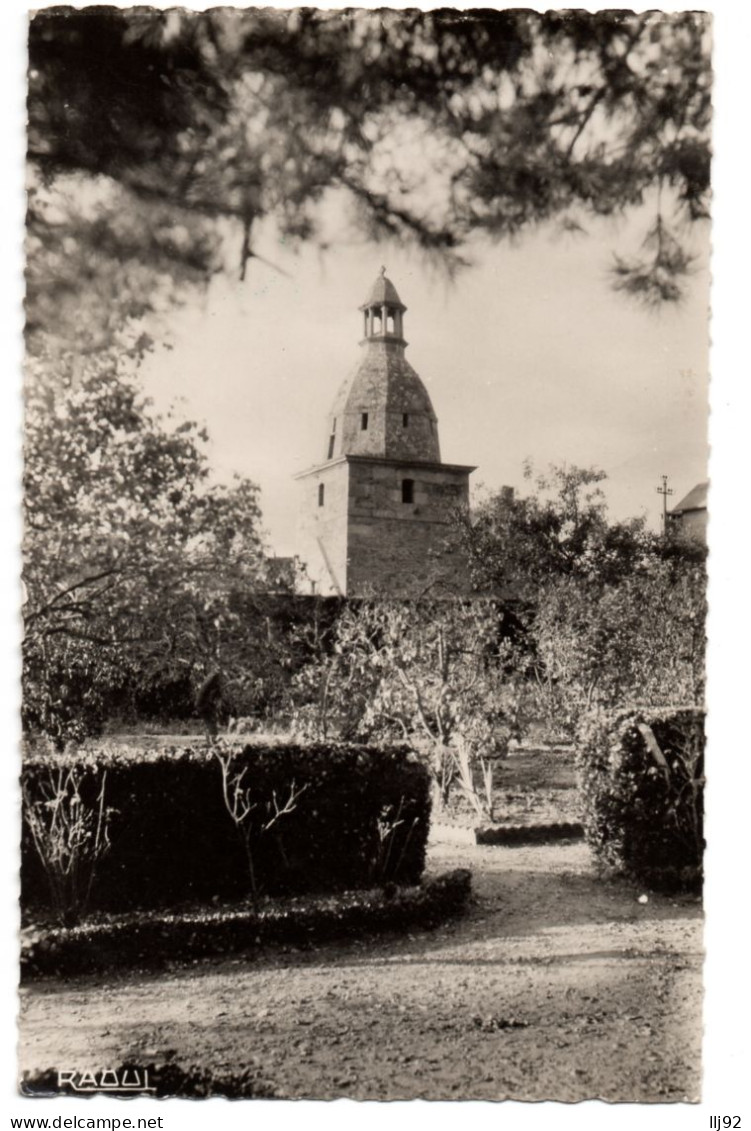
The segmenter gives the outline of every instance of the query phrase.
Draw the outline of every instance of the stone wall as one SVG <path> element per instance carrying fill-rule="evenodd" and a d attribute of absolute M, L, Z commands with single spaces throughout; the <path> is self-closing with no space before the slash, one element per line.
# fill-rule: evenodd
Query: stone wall
<path fill-rule="evenodd" d="M 452 511 L 467 506 L 470 467 L 349 457 L 321 465 L 299 477 L 302 495 L 298 539 L 298 556 L 306 568 L 305 591 L 323 595 L 415 597 L 428 593 L 432 596 L 460 596 L 468 592 L 467 563 L 457 544 L 450 520 Z M 404 502 L 403 480 L 412 482 L 412 502 Z M 323 486 L 323 503 L 319 506 L 319 489 Z"/>
<path fill-rule="evenodd" d="M 347 590 L 347 526 L 349 467 L 347 460 L 342 459 L 315 468 L 299 477 L 301 496 L 296 553 L 306 568 L 307 580 L 305 584 L 306 591 L 322 595 L 346 594 Z M 324 488 L 323 505 L 319 505 L 319 486 Z"/>
<path fill-rule="evenodd" d="M 349 519 L 347 596 L 382 595 L 392 597 L 415 597 L 428 593 L 432 596 L 459 596 L 467 591 L 467 567 L 449 520 L 453 509 L 467 506 L 469 469 L 445 465 L 425 466 L 353 459 L 350 464 Z M 405 478 L 413 481 L 413 503 L 402 502 L 402 483 Z"/>

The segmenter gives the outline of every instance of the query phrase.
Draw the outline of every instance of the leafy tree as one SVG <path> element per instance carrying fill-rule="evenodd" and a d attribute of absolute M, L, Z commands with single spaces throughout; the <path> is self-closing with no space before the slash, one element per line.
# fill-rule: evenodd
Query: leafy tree
<path fill-rule="evenodd" d="M 541 476 L 528 463 L 524 474 L 533 491 L 517 498 L 506 490 L 485 499 L 474 513 L 457 516 L 475 589 L 518 600 L 529 657 L 524 709 L 555 735 L 571 734 L 589 709 L 624 704 L 701 703 L 704 675 L 704 631 L 706 607 L 705 547 L 673 536 L 659 537 L 646 530 L 643 519 L 610 522 L 603 489 L 606 473 L 595 468 L 552 466 Z"/>
<path fill-rule="evenodd" d="M 580 231 L 590 216 L 612 215 L 654 199 L 654 220 L 640 253 L 615 263 L 615 285 L 647 301 L 675 301 L 691 264 L 678 224 L 707 216 L 710 104 L 707 15 L 701 13 L 555 12 L 356 11 L 221 9 L 206 11 L 56 7 L 36 12 L 30 24 L 29 153 L 32 170 L 29 219 L 31 269 L 30 326 L 62 326 L 84 287 L 100 297 L 115 290 L 131 314 L 154 308 L 171 288 L 199 282 L 221 266 L 219 234 L 234 231 L 242 275 L 253 254 L 257 223 L 270 217 L 287 243 L 321 238 L 319 205 L 330 190 L 346 193 L 367 236 L 410 242 L 454 269 L 463 262 L 474 234 L 502 238 L 547 220 Z M 106 324 L 108 303 L 99 301 L 97 311 Z"/>
<path fill-rule="evenodd" d="M 366 601 L 347 604 L 335 626 L 333 644 L 328 653 L 302 670 L 296 678 L 297 724 L 319 736 L 334 734 L 349 738 L 401 739 L 413 742 L 424 752 L 440 801 L 445 803 L 458 774 L 460 749 L 473 761 L 491 754 L 505 754 L 510 737 L 519 737 L 521 726 L 517 693 L 519 656 L 504 630 L 502 608 L 492 600 L 465 601 L 403 602 Z"/>
<path fill-rule="evenodd" d="M 61 354 L 75 371 L 98 353 L 108 353 L 111 359 L 139 359 L 152 343 L 143 323 L 146 315 L 162 315 L 171 305 L 206 285 L 219 242 L 196 218 L 166 206 L 139 202 L 137 209 L 128 193 L 109 179 L 66 175 L 43 179 L 32 164 L 29 182 L 26 255 L 26 337 L 28 353 L 56 368 Z"/>
<path fill-rule="evenodd" d="M 668 563 L 656 561 L 642 574 L 623 580 L 617 585 L 603 585 L 569 577 L 550 584 L 540 596 L 532 628 L 539 663 L 558 714 L 558 725 L 575 732 L 592 708 L 612 710 L 630 704 L 657 706 L 667 704 L 702 705 L 704 692 L 706 581 L 702 566 L 686 566 L 677 577 Z"/>
<path fill-rule="evenodd" d="M 28 386 L 24 486 L 25 515 L 24 566 L 25 588 L 24 719 L 62 743 L 99 725 L 112 692 L 126 683 L 147 684 L 187 675 L 194 682 L 214 666 L 239 658 L 231 645 L 243 639 L 243 628 L 230 600 L 233 591 L 255 587 L 264 570 L 257 487 L 245 479 L 228 486 L 210 484 L 203 432 L 192 423 L 160 418 L 140 393 L 135 378 L 105 367 L 100 357 L 77 373 L 65 369 L 54 376 L 42 365 Z"/>
<path fill-rule="evenodd" d="M 506 490 L 488 496 L 472 513 L 456 515 L 473 583 L 479 591 L 510 595 L 532 603 L 545 584 L 559 578 L 587 579 L 601 583 L 614 583 L 642 568 L 659 547 L 658 541 L 646 530 L 643 518 L 613 523 L 608 520 L 606 500 L 601 486 L 607 475 L 600 469 L 552 464 L 546 474 L 537 474 L 530 463 L 525 464 L 524 477 L 533 489 L 529 495 L 517 496 Z"/>

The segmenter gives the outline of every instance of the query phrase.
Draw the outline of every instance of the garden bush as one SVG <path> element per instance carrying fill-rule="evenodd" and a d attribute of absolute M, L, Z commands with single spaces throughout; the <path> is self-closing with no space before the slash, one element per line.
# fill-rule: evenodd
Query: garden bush
<path fill-rule="evenodd" d="M 345 746 L 332 744 L 302 745 L 282 742 L 140 751 L 128 747 L 113 747 L 93 753 L 41 754 L 30 757 L 22 768 L 25 808 L 50 805 L 50 783 L 63 767 L 74 769 L 80 804 L 93 810 L 101 803 L 102 778 L 106 774 L 105 804 L 108 816 L 108 851 L 98 859 L 89 897 L 90 909 L 111 911 L 235 900 L 251 894 L 297 894 L 367 888 L 383 882 L 415 884 L 423 871 L 429 820 L 429 774 L 406 747 Z M 52 893 L 26 818 L 22 846 L 22 906 L 37 912 L 50 906 Z M 229 764 L 233 781 L 240 781 L 250 808 L 249 823 L 240 831 L 229 814 L 222 791 L 222 769 L 217 752 Z M 291 809 L 272 821 L 273 814 L 283 809 L 293 790 L 297 797 Z M 252 851 L 255 886 L 250 885 L 247 851 Z"/>
<path fill-rule="evenodd" d="M 631 708 L 617 712 L 593 714 L 583 728 L 582 743 L 577 754 L 577 767 L 583 800 L 585 835 L 599 863 L 607 869 L 625 874 L 656 889 L 694 888 L 701 883 L 703 849 L 704 711 L 696 707 Z"/>
<path fill-rule="evenodd" d="M 225 909 L 174 914 L 135 912 L 70 928 L 58 927 L 25 931 L 22 937 L 21 974 L 23 983 L 41 976 L 67 977 L 124 967 L 159 969 L 169 963 L 251 951 L 263 945 L 304 947 L 336 939 L 361 938 L 364 934 L 432 927 L 463 912 L 471 893 L 470 872 L 460 868 L 413 887 L 390 885 L 368 891 L 270 901 L 260 908 L 247 905 Z"/>

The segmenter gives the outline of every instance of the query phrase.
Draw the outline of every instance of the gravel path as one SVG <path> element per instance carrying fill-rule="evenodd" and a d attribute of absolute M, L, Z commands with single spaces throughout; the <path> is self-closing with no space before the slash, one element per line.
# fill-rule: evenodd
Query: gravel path
<path fill-rule="evenodd" d="M 592 1098 L 636 1102 L 698 1100 L 700 1075 L 702 915 L 695 899 L 652 896 L 642 904 L 633 885 L 597 880 L 583 843 L 512 848 L 431 846 L 430 871 L 470 866 L 476 895 L 468 917 L 430 933 L 356 941 L 317 949 L 202 962 L 156 975 L 140 974 L 40 983 L 22 990 L 20 1059 L 22 1069 L 114 1067 L 128 1057 L 140 1064 L 167 1058 L 220 1071 L 250 1066 L 284 1098 L 581 1100 Z"/>

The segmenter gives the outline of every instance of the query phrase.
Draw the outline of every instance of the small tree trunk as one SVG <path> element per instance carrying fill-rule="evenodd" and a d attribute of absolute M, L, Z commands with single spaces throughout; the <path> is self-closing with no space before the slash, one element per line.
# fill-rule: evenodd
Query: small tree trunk
<path fill-rule="evenodd" d="M 433 774 L 433 806 L 439 812 L 443 813 L 447 808 L 454 776 L 448 768 L 444 759 L 442 758 L 441 763 L 436 769 Z"/>
<path fill-rule="evenodd" d="M 253 857 L 253 853 L 250 842 L 250 835 L 249 831 L 243 837 L 246 854 L 250 884 L 251 894 L 251 901 L 254 909 L 257 909 L 259 901 L 258 890 Z"/>

